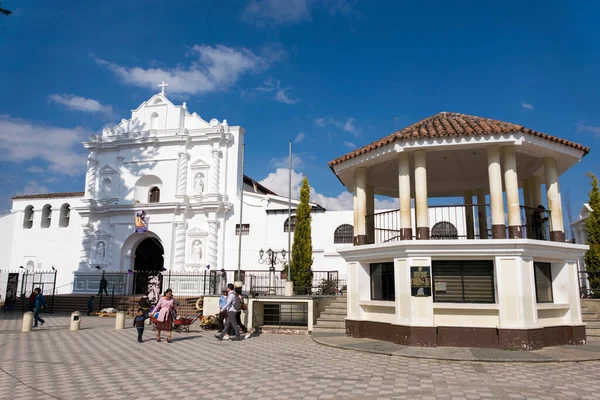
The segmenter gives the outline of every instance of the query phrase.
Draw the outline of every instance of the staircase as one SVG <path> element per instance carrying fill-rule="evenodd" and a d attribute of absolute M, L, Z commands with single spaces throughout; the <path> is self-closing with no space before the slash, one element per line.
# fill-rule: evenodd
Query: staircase
<path fill-rule="evenodd" d="M 582 311 L 582 315 L 583 321 L 586 326 L 586 335 L 588 341 L 600 341 L 600 319 L 598 313 L 591 311 L 587 306 L 583 305 L 581 307 Z"/>
<path fill-rule="evenodd" d="M 347 315 L 347 300 L 346 296 L 338 296 L 327 306 L 317 319 L 316 323 L 313 327 L 313 332 L 323 332 L 345 334 L 345 319 Z"/>

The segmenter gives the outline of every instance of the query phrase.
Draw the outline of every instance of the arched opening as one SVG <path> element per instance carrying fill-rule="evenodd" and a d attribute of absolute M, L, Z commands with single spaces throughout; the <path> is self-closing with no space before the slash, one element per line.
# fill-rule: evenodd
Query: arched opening
<path fill-rule="evenodd" d="M 155 175 L 144 175 L 138 179 L 135 185 L 134 194 L 134 202 L 145 203 L 149 202 L 150 193 L 151 189 L 155 187 L 162 191 L 162 180 Z"/>
<path fill-rule="evenodd" d="M 348 224 L 342 224 L 335 229 L 334 236 L 334 244 L 353 244 L 353 239 L 354 233 L 353 226 Z"/>
<path fill-rule="evenodd" d="M 139 294 L 150 290 L 150 285 L 158 285 L 158 291 L 162 291 L 161 282 L 161 277 L 160 273 L 163 269 L 164 265 L 164 248 L 158 239 L 152 237 L 148 237 L 140 242 L 135 249 L 135 258 L 134 262 L 135 280 L 133 291 L 134 294 Z"/>
<path fill-rule="evenodd" d="M 51 206 L 49 204 L 45 204 L 42 210 L 41 228 L 46 228 L 50 227 L 51 222 L 52 210 Z"/>
<path fill-rule="evenodd" d="M 33 207 L 34 206 L 30 205 L 25 208 L 24 214 L 23 227 L 25 229 L 31 229 L 33 225 L 34 211 Z"/>
<path fill-rule="evenodd" d="M 154 130 L 158 129 L 158 113 L 154 112 L 151 114 L 151 118 L 150 129 L 154 129 Z"/>
<path fill-rule="evenodd" d="M 296 224 L 296 216 L 291 216 L 290 218 L 286 219 L 284 223 L 284 232 L 289 232 L 291 228 L 291 232 L 294 232 Z M 290 223 L 290 219 L 291 218 L 291 225 Z"/>
<path fill-rule="evenodd" d="M 445 221 L 437 223 L 432 227 L 431 232 L 431 239 L 458 239 L 458 232 L 456 227 L 452 223 Z"/>
<path fill-rule="evenodd" d="M 61 206 L 60 212 L 59 223 L 59 227 L 67 227 L 69 226 L 70 218 L 70 205 L 66 203 Z"/>
<path fill-rule="evenodd" d="M 152 187 L 149 192 L 148 203 L 158 203 L 160 200 L 160 189 L 157 187 Z"/>
<path fill-rule="evenodd" d="M 102 180 L 102 184 L 101 193 L 102 198 L 110 198 L 112 193 L 112 182 L 110 178 L 107 177 Z"/>

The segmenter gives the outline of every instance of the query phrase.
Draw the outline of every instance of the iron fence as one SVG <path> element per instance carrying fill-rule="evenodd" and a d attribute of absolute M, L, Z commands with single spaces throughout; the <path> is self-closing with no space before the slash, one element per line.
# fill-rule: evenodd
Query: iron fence
<path fill-rule="evenodd" d="M 46 312 L 53 312 L 54 308 L 54 299 L 56 283 L 56 270 L 46 271 L 30 271 L 26 269 L 19 269 L 21 270 L 11 271 L 0 270 L 0 299 L 3 303 L 2 310 L 9 311 L 17 310 L 26 311 L 29 306 L 29 298 L 35 288 L 40 288 L 46 300 Z"/>
<path fill-rule="evenodd" d="M 284 295 L 287 270 L 284 270 L 271 272 L 267 270 L 241 270 L 241 279 L 238 279 L 237 270 L 229 270 L 221 271 L 219 275 L 219 290 L 224 290 L 227 283 L 232 283 L 236 281 L 242 281 L 246 292 L 253 296 L 280 295 Z M 312 271 L 311 285 L 305 286 L 300 286 L 294 285 L 294 295 L 337 295 L 345 292 L 346 286 L 346 277 L 339 274 L 338 271 Z"/>

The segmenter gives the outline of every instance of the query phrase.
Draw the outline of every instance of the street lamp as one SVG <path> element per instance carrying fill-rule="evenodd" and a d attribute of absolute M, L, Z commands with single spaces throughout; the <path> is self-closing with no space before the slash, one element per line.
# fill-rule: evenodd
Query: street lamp
<path fill-rule="evenodd" d="M 270 265 L 269 269 L 270 273 L 269 288 L 269 295 L 276 295 L 275 284 L 275 264 L 285 264 L 286 260 L 286 253 L 285 248 L 279 252 L 273 251 L 270 247 L 267 251 L 267 258 L 264 257 L 265 253 L 262 248 L 259 252 L 259 264 L 265 264 Z M 281 257 L 278 256 L 281 255 Z"/>

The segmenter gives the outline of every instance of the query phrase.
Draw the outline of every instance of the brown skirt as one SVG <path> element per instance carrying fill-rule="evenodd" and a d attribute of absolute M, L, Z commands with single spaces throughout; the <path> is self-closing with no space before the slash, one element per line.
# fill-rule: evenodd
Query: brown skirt
<path fill-rule="evenodd" d="M 159 321 L 156 322 L 156 329 L 160 331 L 166 331 L 170 332 L 172 329 L 172 325 L 173 321 L 171 312 L 169 312 L 163 322 Z"/>

